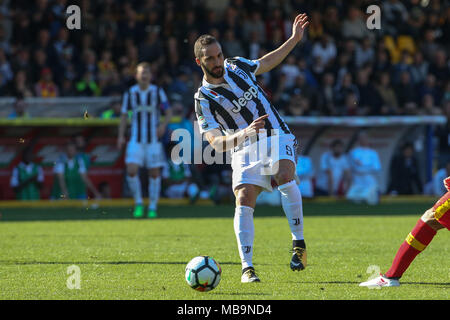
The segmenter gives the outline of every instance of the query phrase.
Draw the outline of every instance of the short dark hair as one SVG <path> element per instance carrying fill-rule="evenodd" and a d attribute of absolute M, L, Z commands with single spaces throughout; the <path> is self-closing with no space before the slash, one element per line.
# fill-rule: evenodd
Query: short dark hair
<path fill-rule="evenodd" d="M 196 58 L 200 59 L 203 55 L 203 49 L 207 46 L 214 43 L 218 43 L 217 39 L 213 36 L 208 34 L 203 34 L 205 35 L 201 35 L 196 41 L 194 45 L 194 53 Z"/>

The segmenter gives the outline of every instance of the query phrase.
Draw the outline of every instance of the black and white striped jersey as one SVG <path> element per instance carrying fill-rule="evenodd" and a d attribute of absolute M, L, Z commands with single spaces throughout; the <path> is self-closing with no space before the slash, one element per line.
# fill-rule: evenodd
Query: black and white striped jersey
<path fill-rule="evenodd" d="M 226 83 L 216 85 L 208 83 L 203 79 L 202 85 L 198 90 L 194 96 L 195 102 L 195 110 L 201 133 L 217 128 L 222 130 L 225 135 L 231 134 L 250 125 L 255 119 L 266 114 L 270 115 L 265 122 L 265 128 L 268 136 L 272 135 L 272 129 L 278 130 L 279 134 L 290 134 L 290 130 L 273 105 L 266 94 L 256 81 L 255 75 L 260 63 L 256 60 L 250 60 L 240 57 L 229 58 L 224 61 L 224 78 Z"/>
<path fill-rule="evenodd" d="M 157 142 L 157 129 L 160 119 L 161 112 L 165 112 L 169 107 L 168 99 L 163 89 L 151 83 L 146 90 L 141 90 L 138 84 L 136 84 L 128 89 L 123 95 L 123 99 L 121 112 L 126 115 L 129 110 L 133 111 L 131 127 L 131 134 L 130 141 L 141 143 L 153 143 Z"/>

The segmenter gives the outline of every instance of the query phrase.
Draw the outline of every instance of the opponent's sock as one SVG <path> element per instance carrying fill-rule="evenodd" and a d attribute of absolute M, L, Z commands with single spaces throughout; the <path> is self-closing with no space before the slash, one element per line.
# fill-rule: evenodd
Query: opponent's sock
<path fill-rule="evenodd" d="M 237 206 L 235 210 L 234 223 L 234 228 L 237 240 L 239 253 L 242 263 L 242 268 L 244 269 L 249 267 L 253 267 L 252 260 L 253 250 L 254 232 L 253 215 L 254 209 L 250 207 L 244 206 Z"/>
<path fill-rule="evenodd" d="M 161 179 L 162 178 L 159 177 L 155 178 L 149 178 L 148 190 L 149 194 L 149 210 L 156 210 L 159 199 L 160 193 L 161 183 Z"/>
<path fill-rule="evenodd" d="M 432 240 L 436 233 L 436 231 L 423 221 L 420 218 L 413 230 L 409 233 L 407 237 L 400 247 L 393 261 L 392 265 L 388 271 L 386 272 L 385 276 L 389 278 L 400 278 L 418 254 L 423 251 L 426 247 Z"/>
<path fill-rule="evenodd" d="M 142 193 L 140 181 L 138 174 L 132 177 L 128 175 L 126 177 L 129 188 L 133 195 L 135 204 L 138 205 L 138 204 L 142 204 Z"/>
<path fill-rule="evenodd" d="M 281 194 L 281 198 L 282 206 L 289 223 L 293 240 L 304 240 L 303 229 L 303 218 L 302 199 L 300 190 L 298 186 L 294 180 L 279 186 L 278 188 Z"/>

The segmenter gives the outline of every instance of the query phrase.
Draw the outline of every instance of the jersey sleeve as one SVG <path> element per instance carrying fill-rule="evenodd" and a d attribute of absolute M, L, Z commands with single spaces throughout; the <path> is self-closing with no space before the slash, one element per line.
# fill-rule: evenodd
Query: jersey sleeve
<path fill-rule="evenodd" d="M 159 88 L 159 94 L 160 104 L 159 108 L 160 107 L 162 111 L 165 111 L 170 108 L 170 106 L 169 101 L 165 92 L 162 88 Z"/>
<path fill-rule="evenodd" d="M 122 100 L 122 104 L 121 113 L 123 114 L 127 114 L 128 110 L 130 110 L 130 95 L 128 91 L 126 91 L 123 95 Z"/>
<path fill-rule="evenodd" d="M 201 99 L 197 94 L 195 97 L 195 112 L 199 127 L 200 133 L 204 133 L 214 129 L 220 129 L 220 126 L 215 119 L 210 109 L 209 102 L 205 99 Z"/>
<path fill-rule="evenodd" d="M 257 60 L 251 60 L 241 57 L 236 57 L 237 61 L 238 61 L 242 64 L 247 67 L 250 72 L 254 75 L 255 75 L 260 66 L 260 62 Z"/>

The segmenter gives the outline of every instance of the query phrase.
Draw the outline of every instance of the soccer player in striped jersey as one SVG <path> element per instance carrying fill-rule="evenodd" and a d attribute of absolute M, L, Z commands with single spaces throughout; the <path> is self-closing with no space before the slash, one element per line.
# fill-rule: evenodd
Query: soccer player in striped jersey
<path fill-rule="evenodd" d="M 295 150 L 297 146 L 295 137 L 257 82 L 255 76 L 271 70 L 281 63 L 302 38 L 305 29 L 309 23 L 307 14 L 300 14 L 294 19 L 291 37 L 277 49 L 257 60 L 249 60 L 239 57 L 224 59 L 221 47 L 215 38 L 209 35 L 200 36 L 194 46 L 196 62 L 201 68 L 204 74 L 202 85 L 195 95 L 195 110 L 200 130 L 214 149 L 220 152 L 231 150 L 233 175 L 232 187 L 236 198 L 234 225 L 242 267 L 241 282 L 260 282 L 252 263 L 254 234 L 253 214 L 257 196 L 264 189 L 272 191 L 271 178 L 273 176 L 281 193 L 283 209 L 288 219 L 293 241 L 293 253 L 290 264 L 291 270 L 303 270 L 306 265 L 306 248 L 303 233 L 303 223 L 302 200 L 296 179 L 295 168 L 296 159 Z M 248 162 L 256 144 L 261 147 L 264 143 L 267 148 L 278 145 L 276 150 L 266 157 L 258 155 L 255 161 Z"/>
<path fill-rule="evenodd" d="M 136 69 L 136 76 L 137 84 L 131 87 L 124 93 L 121 114 L 121 121 L 119 127 L 118 144 L 118 148 L 121 149 L 125 142 L 125 132 L 129 110 L 133 111 L 131 127 L 131 136 L 127 145 L 125 161 L 126 163 L 127 181 L 135 201 L 134 217 L 139 218 L 144 216 L 144 211 L 141 185 L 138 173 L 139 167 L 145 166 L 148 170 L 149 178 L 148 188 L 149 198 L 149 204 L 147 216 L 150 218 L 157 218 L 157 204 L 159 200 L 161 184 L 160 169 L 164 166 L 165 160 L 165 155 L 162 143 L 158 140 L 162 137 L 171 118 L 171 111 L 167 97 L 163 89 L 151 83 L 151 71 L 149 63 L 144 62 L 139 64 Z M 161 114 L 164 113 L 164 120 L 161 122 Z"/>
<path fill-rule="evenodd" d="M 448 192 L 443 195 L 435 204 L 433 207 L 426 211 L 418 221 L 416 225 L 408 235 L 398 250 L 390 268 L 385 274 L 380 274 L 380 276 L 360 284 L 360 286 L 371 288 L 392 287 L 396 287 L 400 285 L 399 280 L 415 258 L 420 253 L 428 246 L 436 234 L 438 230 L 445 228 L 450 231 L 450 175 L 443 182 Z"/>

